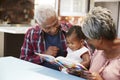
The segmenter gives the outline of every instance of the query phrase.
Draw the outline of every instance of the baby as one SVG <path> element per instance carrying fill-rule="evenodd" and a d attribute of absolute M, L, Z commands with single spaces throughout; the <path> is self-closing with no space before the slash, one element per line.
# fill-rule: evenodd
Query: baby
<path fill-rule="evenodd" d="M 68 48 L 67 49 L 68 53 L 66 57 L 67 58 L 72 61 L 82 64 L 84 67 L 89 68 L 90 60 L 90 50 L 89 52 L 88 48 L 87 48 L 83 45 L 85 44 L 84 41 L 86 37 L 84 35 L 81 30 L 81 26 L 75 26 L 71 27 L 68 31 L 66 35 L 67 46 Z M 62 69 L 63 73 L 65 69 Z"/>

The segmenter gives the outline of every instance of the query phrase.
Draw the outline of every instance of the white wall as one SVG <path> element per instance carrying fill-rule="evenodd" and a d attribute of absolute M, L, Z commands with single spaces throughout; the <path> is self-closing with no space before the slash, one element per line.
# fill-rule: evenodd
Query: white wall
<path fill-rule="evenodd" d="M 120 1 L 120 0 L 93 0 L 96 2 L 116 2 Z"/>
<path fill-rule="evenodd" d="M 119 6 L 119 19 L 118 30 L 118 38 L 120 38 L 120 4 Z"/>
<path fill-rule="evenodd" d="M 3 52 L 4 54 L 4 33 L 2 32 L 0 32 L 0 57 L 4 56 Z"/>

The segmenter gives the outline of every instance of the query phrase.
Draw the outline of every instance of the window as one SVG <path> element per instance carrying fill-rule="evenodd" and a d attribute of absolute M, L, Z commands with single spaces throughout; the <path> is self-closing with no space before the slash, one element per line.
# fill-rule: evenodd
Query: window
<path fill-rule="evenodd" d="M 60 0 L 60 14 L 59 12 L 60 16 L 82 16 L 86 14 L 88 10 L 88 0 Z"/>

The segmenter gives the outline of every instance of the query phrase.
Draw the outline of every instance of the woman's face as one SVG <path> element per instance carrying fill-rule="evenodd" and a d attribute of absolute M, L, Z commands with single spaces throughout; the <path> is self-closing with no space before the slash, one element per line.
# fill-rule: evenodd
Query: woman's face
<path fill-rule="evenodd" d="M 54 35 L 58 33 L 60 27 L 59 26 L 58 19 L 55 18 L 57 17 L 52 17 L 48 19 L 47 18 L 46 22 L 43 23 L 42 28 L 43 31 L 51 35 Z"/>
<path fill-rule="evenodd" d="M 89 39 L 87 40 L 88 44 L 93 45 L 96 49 L 100 49 L 101 42 L 99 41 L 101 40 L 95 39 Z"/>
<path fill-rule="evenodd" d="M 83 40 L 79 40 L 76 36 L 75 34 L 70 35 L 72 36 L 66 37 L 67 45 L 70 49 L 74 51 L 79 49 L 83 46 L 82 45 Z"/>

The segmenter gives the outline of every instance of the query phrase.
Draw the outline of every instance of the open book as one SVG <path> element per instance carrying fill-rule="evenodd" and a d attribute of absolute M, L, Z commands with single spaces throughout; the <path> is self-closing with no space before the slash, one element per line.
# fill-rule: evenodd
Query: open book
<path fill-rule="evenodd" d="M 87 70 L 87 68 L 86 68 L 81 64 L 71 60 L 67 58 L 61 56 L 57 57 L 56 58 L 50 55 L 43 54 L 35 53 L 38 55 L 42 57 L 43 59 L 44 60 L 51 63 L 51 64 L 55 64 L 57 66 L 64 68 L 72 69 L 73 70 L 76 72 L 82 71 L 83 70 Z"/>

